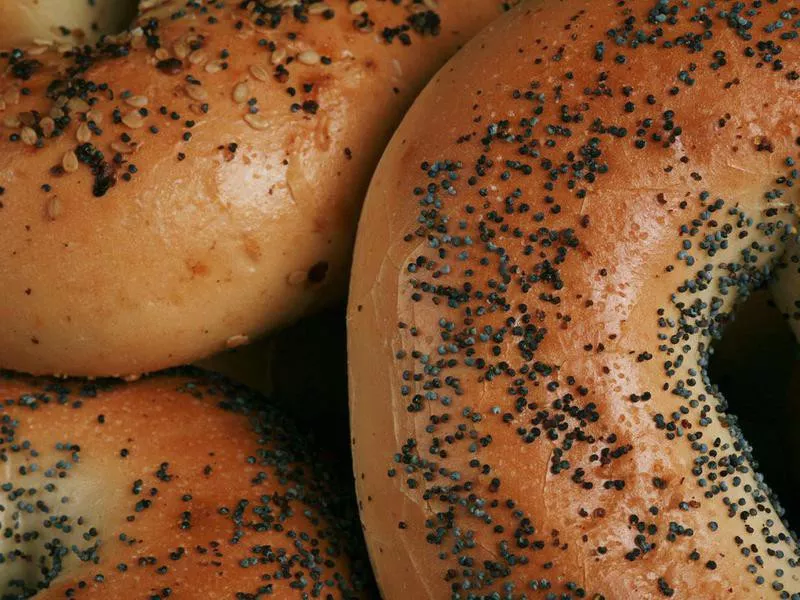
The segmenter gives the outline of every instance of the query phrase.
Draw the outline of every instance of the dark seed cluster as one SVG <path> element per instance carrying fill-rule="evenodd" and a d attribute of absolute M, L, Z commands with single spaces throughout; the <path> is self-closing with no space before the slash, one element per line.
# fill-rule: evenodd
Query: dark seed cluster
<path fill-rule="evenodd" d="M 794 236 L 798 146 L 791 140 L 762 137 L 710 152 L 784 153 L 785 172 L 747 208 L 706 186 L 706 172 L 692 166 L 697 152 L 682 145 L 691 128 L 710 124 L 685 111 L 685 95 L 720 94 L 740 84 L 742 76 L 790 85 L 797 80 L 800 9 L 782 0 L 718 1 L 620 1 L 604 33 L 585 28 L 580 35 L 593 37 L 590 53 L 571 60 L 593 65 L 585 81 L 560 65 L 570 46 L 531 61 L 522 48 L 533 79 L 508 89 L 514 117 L 500 114 L 487 123 L 477 91 L 472 131 L 457 140 L 474 159 L 423 161 L 412 201 L 419 206 L 416 229 L 404 236 L 411 253 L 403 277 L 409 303 L 437 317 L 399 325 L 396 387 L 421 433 L 399 447 L 387 472 L 394 484 L 428 504 L 425 523 L 399 522 L 400 534 L 429 542 L 454 600 L 604 598 L 596 583 L 560 567 L 567 552 L 593 562 L 617 559 L 616 568 L 645 561 L 653 575 L 651 589 L 634 591 L 641 597 L 674 597 L 678 591 L 665 566 L 696 571 L 698 581 L 719 568 L 737 570 L 766 597 L 800 599 L 795 580 L 800 552 L 776 498 L 757 470 L 750 447 L 707 372 L 713 341 L 721 335 L 737 304 L 773 277 L 773 268 Z M 608 301 L 592 292 L 620 271 L 618 264 L 600 264 L 593 256 L 596 223 L 627 248 L 635 248 L 629 223 L 616 222 L 603 192 L 630 193 L 629 203 L 656 204 L 674 224 L 674 255 L 656 277 L 677 284 L 662 297 L 647 326 L 651 342 L 647 348 L 628 348 L 631 369 L 642 368 L 653 387 L 609 398 L 610 382 L 626 373 L 613 363 L 621 354 L 619 334 L 578 340 L 572 327 Z M 545 509 L 512 494 L 523 463 L 545 461 L 549 478 L 568 478 L 578 499 L 587 499 L 578 516 L 588 526 L 583 535 L 554 529 Z M 665 451 L 692 455 L 692 471 L 630 474 L 633 459 L 644 450 L 634 431 L 617 419 L 620 412 L 646 420 Z M 687 174 L 669 192 L 609 189 L 616 152 L 643 161 L 625 168 Z M 629 80 L 629 65 L 668 53 L 680 67 L 649 90 Z M 626 515 L 630 544 L 622 547 L 604 538 L 603 522 L 619 506 L 636 505 L 630 496 L 654 499 L 644 510 Z M 598 369 L 597 380 L 571 374 L 552 354 L 558 348 L 579 347 Z M 596 267 L 594 282 L 568 282 L 570 270 L 583 260 Z M 513 476 L 486 456 L 511 456 Z M 563 29 L 574 31 L 591 8 L 579 11 Z M 725 129 L 733 117 L 728 113 L 713 117 L 710 125 Z M 695 543 L 700 534 L 718 539 L 721 550 Z M 498 449 L 498 431 L 514 433 Z"/>

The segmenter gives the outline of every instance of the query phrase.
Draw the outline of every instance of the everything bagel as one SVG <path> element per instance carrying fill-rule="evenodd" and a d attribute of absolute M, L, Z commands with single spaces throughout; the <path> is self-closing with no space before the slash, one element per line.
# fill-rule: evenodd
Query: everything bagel
<path fill-rule="evenodd" d="M 323 2 L 308 0 L 221 2 L 147 1 L 128 31 L 68 50 L 40 44 L 0 53 L 0 288 L 0 367 L 37 374 L 132 375 L 194 361 L 287 323 L 344 295 L 357 216 L 373 168 L 402 113 L 430 75 L 460 45 L 507 5 L 500 0 Z"/>
<path fill-rule="evenodd" d="M 706 370 L 712 342 L 750 291 L 770 281 L 776 262 L 793 265 L 800 141 L 800 11 L 794 1 L 551 0 L 526 2 L 485 30 L 443 68 L 409 111 L 374 175 L 359 228 L 348 314 L 352 439 L 362 520 L 384 598 L 488 599 L 493 598 L 800 598 L 797 541 L 766 481 L 753 469 L 751 449 Z M 799 298 L 790 289 L 786 306 Z"/>

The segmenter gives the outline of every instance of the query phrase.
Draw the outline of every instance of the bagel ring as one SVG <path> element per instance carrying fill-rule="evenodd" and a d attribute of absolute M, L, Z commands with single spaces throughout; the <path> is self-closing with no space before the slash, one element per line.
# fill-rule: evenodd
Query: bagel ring
<path fill-rule="evenodd" d="M 756 470 L 750 447 L 707 372 L 711 344 L 750 291 L 772 280 L 774 264 L 795 264 L 800 150 L 800 11 L 790 0 L 698 3 L 663 0 L 526 2 L 483 31 L 446 65 L 410 109 L 384 155 L 371 184 L 359 229 L 349 304 L 350 396 L 356 478 L 367 540 L 384 598 L 800 598 L 797 540 L 768 484 Z"/>

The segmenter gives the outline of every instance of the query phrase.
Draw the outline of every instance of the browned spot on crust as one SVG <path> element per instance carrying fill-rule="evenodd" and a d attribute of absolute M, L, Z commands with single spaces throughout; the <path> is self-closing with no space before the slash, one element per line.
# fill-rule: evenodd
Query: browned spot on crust
<path fill-rule="evenodd" d="M 191 271 L 193 277 L 197 276 L 202 277 L 208 275 L 210 272 L 210 268 L 204 263 L 200 261 L 190 259 L 186 261 L 187 268 Z"/>
<path fill-rule="evenodd" d="M 256 240 L 248 236 L 244 238 L 243 246 L 244 244 L 244 249 L 249 258 L 255 262 L 259 262 L 262 256 L 262 250 L 259 244 Z"/>

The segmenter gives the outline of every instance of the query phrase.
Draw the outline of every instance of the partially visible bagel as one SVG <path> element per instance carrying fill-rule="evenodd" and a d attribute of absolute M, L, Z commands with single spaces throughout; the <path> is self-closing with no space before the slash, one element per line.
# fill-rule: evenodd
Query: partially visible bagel
<path fill-rule="evenodd" d="M 30 44 L 32 42 L 44 43 L 50 40 L 66 44 L 81 43 L 92 43 L 101 35 L 119 32 L 128 24 L 135 13 L 137 2 L 133 0 L 4 0 L 0 5 L 0 49 L 9 49 Z"/>
<path fill-rule="evenodd" d="M 0 219 L 0 366 L 38 374 L 131 375 L 189 362 L 242 343 L 344 296 L 357 217 L 371 173 L 396 124 L 422 85 L 457 47 L 504 9 L 502 0 L 309 1 L 166 1 L 145 3 L 131 31 L 105 39 L 97 47 L 61 52 L 40 47 L 0 55 L 5 68 L 0 81 Z"/>
<path fill-rule="evenodd" d="M 776 263 L 795 260 L 800 180 L 800 9 L 793 0 L 700 1 L 688 0 L 541 0 L 524 3 L 483 31 L 445 66 L 408 111 L 373 177 L 359 228 L 348 314 L 352 439 L 362 521 L 385 600 L 420 599 L 790 599 L 800 598 L 800 550 L 791 522 L 752 458 L 756 456 L 708 370 L 712 344 L 751 291 L 770 282 Z M 765 427 L 786 418 L 787 411 L 757 396 Z M 774 468 L 795 469 L 790 455 Z"/>
<path fill-rule="evenodd" d="M 0 373 L 0 565 L 0 595 L 4 600 L 123 599 L 217 600 L 334 598 L 347 600 L 368 597 L 370 577 L 349 487 L 333 478 L 307 436 L 301 433 L 266 399 L 217 377 L 186 369 L 127 384 L 116 381 L 86 382 L 26 378 Z"/>

